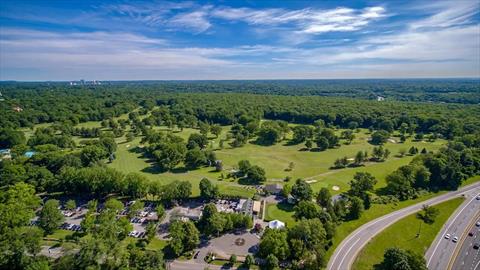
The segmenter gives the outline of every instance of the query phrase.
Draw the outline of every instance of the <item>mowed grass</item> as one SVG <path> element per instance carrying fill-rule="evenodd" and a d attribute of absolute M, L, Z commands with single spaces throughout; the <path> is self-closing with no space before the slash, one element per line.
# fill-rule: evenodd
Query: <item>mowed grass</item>
<path fill-rule="evenodd" d="M 269 203 L 266 207 L 265 216 L 265 221 L 279 220 L 285 223 L 289 227 L 293 226 L 296 222 L 294 217 L 293 216 L 294 213 L 293 206 L 285 203 L 281 203 L 277 204 L 273 203 Z"/>
<path fill-rule="evenodd" d="M 440 213 L 433 224 L 426 224 L 421 220 L 416 217 L 416 213 L 408 216 L 398 221 L 383 231 L 371 240 L 361 251 L 358 255 L 353 265 L 353 269 L 358 270 L 368 270 L 373 269 L 374 265 L 378 264 L 382 261 L 384 252 L 387 248 L 394 247 L 410 250 L 423 255 L 429 247 L 442 227 L 449 217 L 464 200 L 464 198 L 456 198 L 434 206 L 435 208 L 439 209 Z M 418 239 L 416 236 L 419 231 L 420 233 Z"/>
<path fill-rule="evenodd" d="M 207 178 L 217 183 L 222 194 L 245 197 L 252 197 L 255 192 L 252 186 L 240 186 L 231 180 L 219 180 L 221 173 L 213 171 L 213 168 L 202 168 L 194 170 L 177 170 L 174 172 L 161 172 L 155 167 L 155 162 L 144 157 L 141 149 L 139 149 L 141 139 L 137 137 L 132 142 L 126 142 L 123 138 L 117 139 L 118 146 L 116 153 L 116 159 L 111 163 L 107 165 L 125 173 L 136 172 L 141 174 L 154 181 L 160 181 L 166 184 L 176 181 L 189 181 L 192 185 L 192 196 L 198 196 L 200 193 L 198 186 L 202 178 Z M 186 140 L 189 135 L 198 131 L 191 129 L 185 129 L 181 132 L 174 132 L 174 134 L 182 137 Z M 212 141 L 217 141 L 220 139 L 212 139 Z M 179 167 L 183 167 L 181 163 Z M 225 137 L 225 134 L 220 135 Z"/>
<path fill-rule="evenodd" d="M 370 153 L 374 146 L 367 142 L 369 137 L 368 131 L 363 129 L 358 132 L 354 141 L 349 145 L 342 144 L 341 147 L 320 152 L 302 151 L 304 144 L 288 145 L 286 141 L 270 146 L 257 145 L 251 142 L 240 148 L 231 148 L 226 141 L 222 150 L 219 145 L 220 140 L 225 139 L 231 126 L 225 126 L 218 138 L 209 134 L 210 143 L 209 148 L 214 149 L 218 159 L 223 160 L 225 177 L 231 169 L 235 169 L 240 160 L 248 160 L 253 164 L 258 165 L 265 169 L 267 177 L 267 182 L 281 182 L 287 175 L 293 179 L 303 178 L 312 182 L 313 189 L 317 191 L 322 187 L 329 187 L 337 186 L 341 189 L 337 191 L 332 190 L 333 194 L 342 192 L 348 189 L 348 184 L 357 171 L 366 171 L 372 173 L 378 180 L 377 187 L 385 186 L 385 176 L 400 166 L 408 164 L 414 157 L 406 156 L 399 158 L 395 156 L 401 149 L 408 150 L 412 145 L 420 149 L 425 148 L 429 151 L 438 150 L 446 141 L 438 140 L 432 143 L 422 142 L 415 142 L 408 140 L 404 143 L 396 143 L 388 142 L 383 146 L 391 151 L 391 155 L 385 162 L 379 163 L 371 162 L 362 167 L 334 170 L 330 169 L 336 159 L 346 156 L 353 158 L 358 151 L 366 151 Z M 140 137 L 128 143 L 120 137 L 115 161 L 108 165 L 126 173 L 133 172 L 139 172 L 151 179 L 161 181 L 166 184 L 178 180 L 186 180 L 192 183 L 194 196 L 199 194 L 198 185 L 200 180 L 205 177 L 219 184 L 221 190 L 230 195 L 239 195 L 245 197 L 253 195 L 254 191 L 247 186 L 241 187 L 231 179 L 219 181 L 221 173 L 213 171 L 212 168 L 202 168 L 194 170 L 184 170 L 183 164 L 179 164 L 174 172 L 161 172 L 155 166 L 154 162 L 143 157 L 141 151 L 137 148 L 140 144 Z M 180 131 L 176 128 L 171 130 L 166 127 L 154 127 L 158 131 L 169 132 L 181 137 L 186 141 L 191 134 L 200 132 L 196 129 L 186 128 Z M 292 171 L 285 170 L 292 161 L 295 165 Z"/>

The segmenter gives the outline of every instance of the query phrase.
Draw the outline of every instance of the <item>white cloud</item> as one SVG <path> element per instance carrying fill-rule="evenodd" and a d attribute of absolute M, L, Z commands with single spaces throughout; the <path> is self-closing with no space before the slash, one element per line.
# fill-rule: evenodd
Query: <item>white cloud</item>
<path fill-rule="evenodd" d="M 297 31 L 312 34 L 318 34 L 327 32 L 342 31 L 354 31 L 360 29 L 373 20 L 386 16 L 386 10 L 380 6 L 375 6 L 357 10 L 343 7 L 327 10 L 312 9 L 308 8 L 299 10 L 269 9 L 258 10 L 247 8 L 232 8 L 228 7 L 218 8 L 212 11 L 211 16 L 232 21 L 243 21 L 253 25 L 279 25 L 293 23 Z"/>
<path fill-rule="evenodd" d="M 194 12 L 183 13 L 176 15 L 169 20 L 168 24 L 173 27 L 178 28 L 184 28 L 193 30 L 198 33 L 203 32 L 207 30 L 211 27 L 211 23 L 206 19 L 207 13 L 205 10 L 192 11 Z"/>

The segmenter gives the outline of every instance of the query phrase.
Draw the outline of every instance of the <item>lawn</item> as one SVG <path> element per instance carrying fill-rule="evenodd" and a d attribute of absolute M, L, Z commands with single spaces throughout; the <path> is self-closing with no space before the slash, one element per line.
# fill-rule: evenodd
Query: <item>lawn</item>
<path fill-rule="evenodd" d="M 130 142 L 126 142 L 123 137 L 116 140 L 118 144 L 116 154 L 116 158 L 109 166 L 125 173 L 133 172 L 137 172 L 154 181 L 161 181 L 166 184 L 170 183 L 177 180 L 186 180 L 191 182 L 192 188 L 193 196 L 199 195 L 199 190 L 198 186 L 201 179 L 205 177 L 217 183 L 222 193 L 234 196 L 248 197 L 252 197 L 255 192 L 250 186 L 241 186 L 229 180 L 219 181 L 220 173 L 212 171 L 212 168 L 202 168 L 190 171 L 184 170 L 179 170 L 175 172 L 161 172 L 155 167 L 155 163 L 142 156 L 141 149 L 137 148 L 140 146 L 140 138 L 136 138 Z M 177 132 L 173 134 L 183 137 L 186 140 L 191 133 L 196 132 L 195 130 L 186 128 L 181 132 Z M 225 137 L 225 134 L 220 135 Z"/>
<path fill-rule="evenodd" d="M 279 220 L 283 222 L 288 226 L 292 227 L 296 222 L 293 216 L 294 213 L 293 206 L 289 204 L 285 203 L 281 203 L 277 204 L 273 203 L 269 203 L 266 208 L 265 215 L 265 221 Z"/>
<path fill-rule="evenodd" d="M 147 250 L 161 250 L 168 245 L 168 241 L 159 239 L 155 237 L 150 242 L 146 247 Z"/>
<path fill-rule="evenodd" d="M 353 269 L 358 270 L 369 270 L 382 261 L 385 249 L 395 246 L 404 249 L 408 249 L 420 254 L 424 254 L 446 221 L 455 210 L 464 200 L 464 198 L 456 198 L 433 206 L 441 211 L 433 224 L 426 224 L 415 216 L 416 214 L 409 215 L 390 226 L 375 237 L 362 249 L 353 265 Z M 420 231 L 418 239 L 416 236 Z"/>
<path fill-rule="evenodd" d="M 332 193 L 339 193 L 348 189 L 348 184 L 355 172 L 364 171 L 372 173 L 378 180 L 377 187 L 385 186 L 385 176 L 400 166 L 408 164 L 414 157 L 406 156 L 399 158 L 394 156 L 401 149 L 408 150 L 412 145 L 420 149 L 426 147 L 430 152 L 439 149 L 445 141 L 439 140 L 433 143 L 407 141 L 403 144 L 388 142 L 384 147 L 389 149 L 392 153 L 387 161 L 380 163 L 370 163 L 363 167 L 334 170 L 330 169 L 336 159 L 346 156 L 353 157 L 359 150 L 371 152 L 374 146 L 368 143 L 368 131 L 363 129 L 358 132 L 354 141 L 349 145 L 343 145 L 339 148 L 318 152 L 302 151 L 303 144 L 295 145 L 287 145 L 286 141 L 270 146 L 261 146 L 251 142 L 240 148 L 231 148 L 226 142 L 221 150 L 219 146 L 219 140 L 225 138 L 230 128 L 229 126 L 225 126 L 218 139 L 210 134 L 210 149 L 214 149 L 218 159 L 223 161 L 225 174 L 232 169 L 236 168 L 238 161 L 245 159 L 265 169 L 267 176 L 267 182 L 277 182 L 289 175 L 292 179 L 303 178 L 313 182 L 312 187 L 316 192 L 322 187 L 330 187 L 337 186 L 341 189 Z M 192 183 L 194 196 L 199 194 L 198 185 L 200 180 L 205 177 L 217 183 L 225 194 L 249 197 L 255 192 L 245 187 L 240 187 L 233 179 L 219 181 L 220 173 L 214 171 L 210 168 L 202 168 L 189 171 L 182 168 L 182 164 L 173 172 L 161 172 L 154 166 L 155 164 L 142 156 L 141 149 L 136 148 L 140 145 L 140 138 L 136 138 L 130 142 L 125 142 L 124 138 L 120 138 L 116 140 L 119 144 L 116 155 L 117 159 L 109 166 L 124 172 L 139 172 L 151 179 L 161 181 L 166 184 L 176 180 L 187 180 Z M 170 132 L 187 140 L 190 134 L 199 132 L 195 129 L 185 128 L 181 131 L 176 129 L 172 131 L 165 127 L 157 127 L 154 129 Z M 285 170 L 292 161 L 296 167 L 291 171 Z"/>

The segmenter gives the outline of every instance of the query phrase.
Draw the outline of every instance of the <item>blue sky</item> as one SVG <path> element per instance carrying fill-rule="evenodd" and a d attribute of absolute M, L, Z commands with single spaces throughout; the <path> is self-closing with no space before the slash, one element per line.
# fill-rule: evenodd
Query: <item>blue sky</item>
<path fill-rule="evenodd" d="M 432 1 L 197 1 L 95 1 L 82 0 L 18 1 L 2 0 L 0 4 L 0 80 L 74 80 L 83 78 L 88 80 L 199 79 L 305 79 L 338 78 L 407 78 L 430 77 L 480 77 L 480 0 Z"/>

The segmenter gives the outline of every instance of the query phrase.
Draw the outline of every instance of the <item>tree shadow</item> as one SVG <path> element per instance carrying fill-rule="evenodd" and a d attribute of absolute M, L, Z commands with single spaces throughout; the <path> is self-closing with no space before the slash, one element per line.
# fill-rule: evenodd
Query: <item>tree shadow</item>
<path fill-rule="evenodd" d="M 165 170 L 159 166 L 155 164 L 152 164 L 151 166 L 141 169 L 142 172 L 154 174 L 158 174 L 166 172 L 166 170 Z"/>
<path fill-rule="evenodd" d="M 258 139 L 250 141 L 250 143 L 255 145 L 262 146 L 271 146 L 275 145 L 275 142 L 273 142 L 261 140 L 257 138 Z"/>
<path fill-rule="evenodd" d="M 277 204 L 277 207 L 281 210 L 287 212 L 293 212 L 294 210 L 294 205 L 290 204 L 286 202 L 281 202 Z"/>
<path fill-rule="evenodd" d="M 289 140 L 282 144 L 284 146 L 290 146 L 297 145 L 303 142 L 298 142 L 293 140 Z"/>

